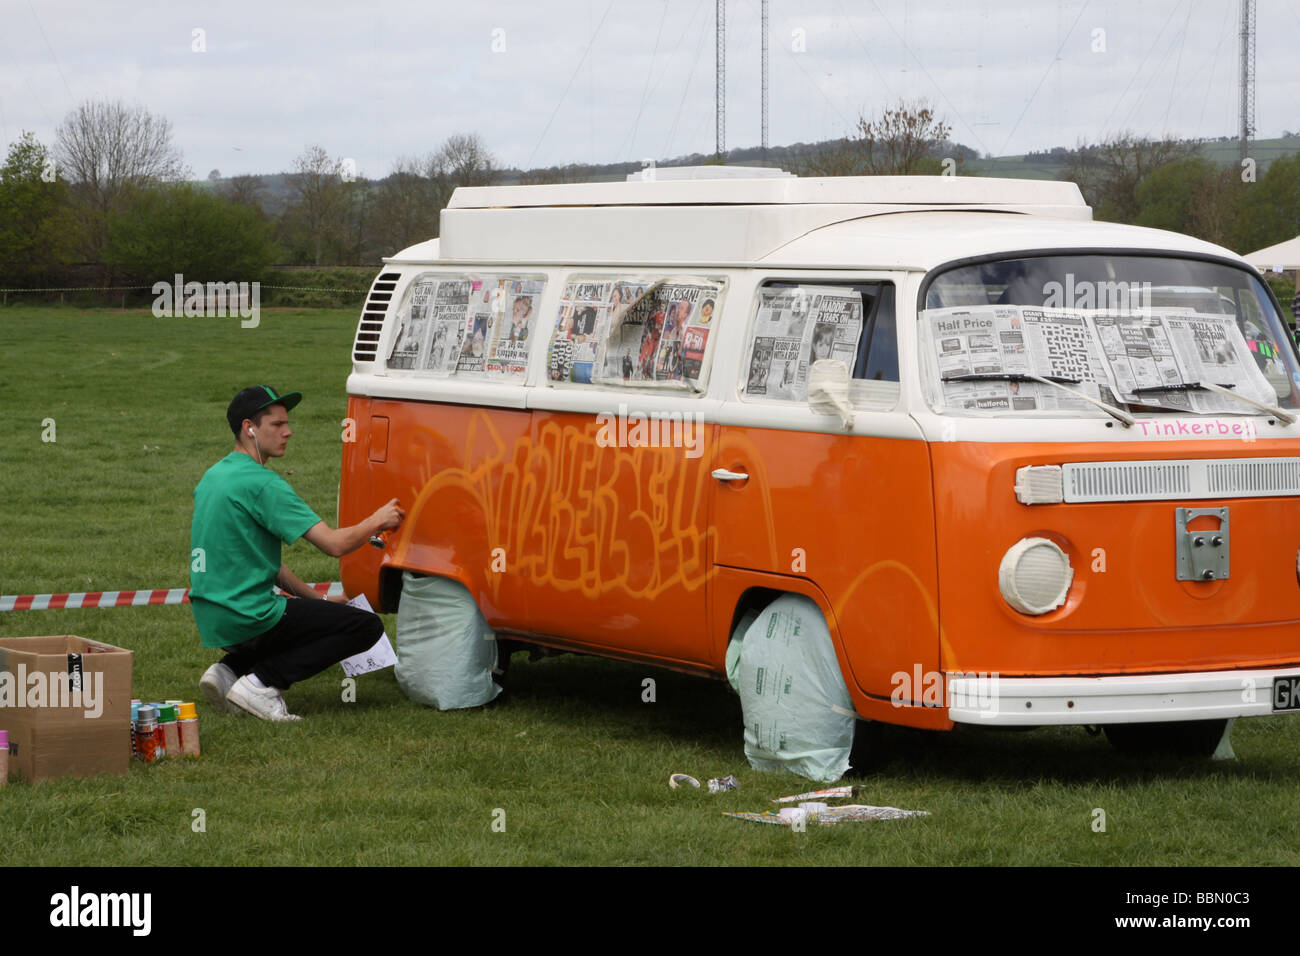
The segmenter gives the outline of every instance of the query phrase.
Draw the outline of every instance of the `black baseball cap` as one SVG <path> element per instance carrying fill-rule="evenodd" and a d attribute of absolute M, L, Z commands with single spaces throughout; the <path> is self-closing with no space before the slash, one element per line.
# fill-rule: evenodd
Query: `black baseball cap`
<path fill-rule="evenodd" d="M 239 435 L 239 427 L 243 420 L 253 418 L 255 413 L 273 404 L 282 404 L 287 411 L 293 408 L 302 400 L 301 392 L 280 393 L 269 385 L 258 385 L 241 390 L 234 398 L 228 407 L 226 416 L 233 434 Z"/>

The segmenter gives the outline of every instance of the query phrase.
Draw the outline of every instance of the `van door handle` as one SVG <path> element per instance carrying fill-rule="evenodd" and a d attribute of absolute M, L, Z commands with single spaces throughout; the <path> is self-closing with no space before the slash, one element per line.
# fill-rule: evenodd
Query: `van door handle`
<path fill-rule="evenodd" d="M 713 471 L 711 475 L 713 478 L 721 481 L 743 481 L 748 480 L 749 476 L 747 473 L 736 472 L 720 468 Z"/>

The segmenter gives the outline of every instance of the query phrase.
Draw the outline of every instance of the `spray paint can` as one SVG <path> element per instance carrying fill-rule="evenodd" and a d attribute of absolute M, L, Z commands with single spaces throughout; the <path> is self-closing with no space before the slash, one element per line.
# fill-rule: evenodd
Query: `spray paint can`
<path fill-rule="evenodd" d="M 177 757 L 181 755 L 180 735 L 177 720 L 177 709 L 174 705 L 164 704 L 159 710 L 159 727 L 163 740 L 163 757 Z"/>
<path fill-rule="evenodd" d="M 139 708 L 137 720 L 135 724 L 135 736 L 138 758 L 144 762 L 149 763 L 158 761 L 162 756 L 159 752 L 157 711 L 152 705 L 143 705 Z"/>
<path fill-rule="evenodd" d="M 179 713 L 180 753 L 186 757 L 196 757 L 200 755 L 200 749 L 199 728 L 196 707 L 192 701 L 180 704 Z"/>
<path fill-rule="evenodd" d="M 0 788 L 6 787 L 8 779 L 8 767 L 9 749 L 8 730 L 0 730 Z"/>
<path fill-rule="evenodd" d="M 141 700 L 135 699 L 131 703 L 130 733 L 131 737 L 132 759 L 140 759 L 136 735 L 136 723 L 138 719 L 138 715 L 141 704 Z"/>

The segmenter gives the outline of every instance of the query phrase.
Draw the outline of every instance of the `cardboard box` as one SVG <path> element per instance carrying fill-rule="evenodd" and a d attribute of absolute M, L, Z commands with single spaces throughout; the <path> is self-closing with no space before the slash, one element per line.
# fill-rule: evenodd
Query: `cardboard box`
<path fill-rule="evenodd" d="M 71 635 L 48 636 L 0 638 L 0 728 L 9 731 L 10 771 L 29 781 L 62 776 L 128 772 L 131 755 L 130 728 L 133 652 Z"/>

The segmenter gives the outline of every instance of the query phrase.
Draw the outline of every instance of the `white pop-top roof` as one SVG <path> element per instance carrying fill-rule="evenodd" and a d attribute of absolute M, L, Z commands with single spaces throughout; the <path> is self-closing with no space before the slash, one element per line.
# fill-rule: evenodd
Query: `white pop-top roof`
<path fill-rule="evenodd" d="M 1228 250 L 1174 233 L 1091 221 L 1091 212 L 1074 183 L 936 176 L 700 180 L 460 188 L 441 215 L 441 239 L 413 246 L 393 257 L 392 262 L 524 265 L 610 265 L 694 268 L 758 263 L 805 268 L 928 268 L 954 259 L 1002 252 L 1073 248 L 1140 248 L 1232 256 Z"/>
<path fill-rule="evenodd" d="M 1064 209 L 1076 212 L 1088 209 L 1076 184 L 1066 182 L 953 176 L 883 176 L 804 178 L 792 176 L 775 178 L 665 180 L 522 186 L 460 187 L 454 192 L 447 209 L 493 209 L 567 206 L 778 205 L 844 204 L 890 206 L 898 205 L 1016 207 L 1028 212 L 1036 207 L 1054 216 Z"/>

